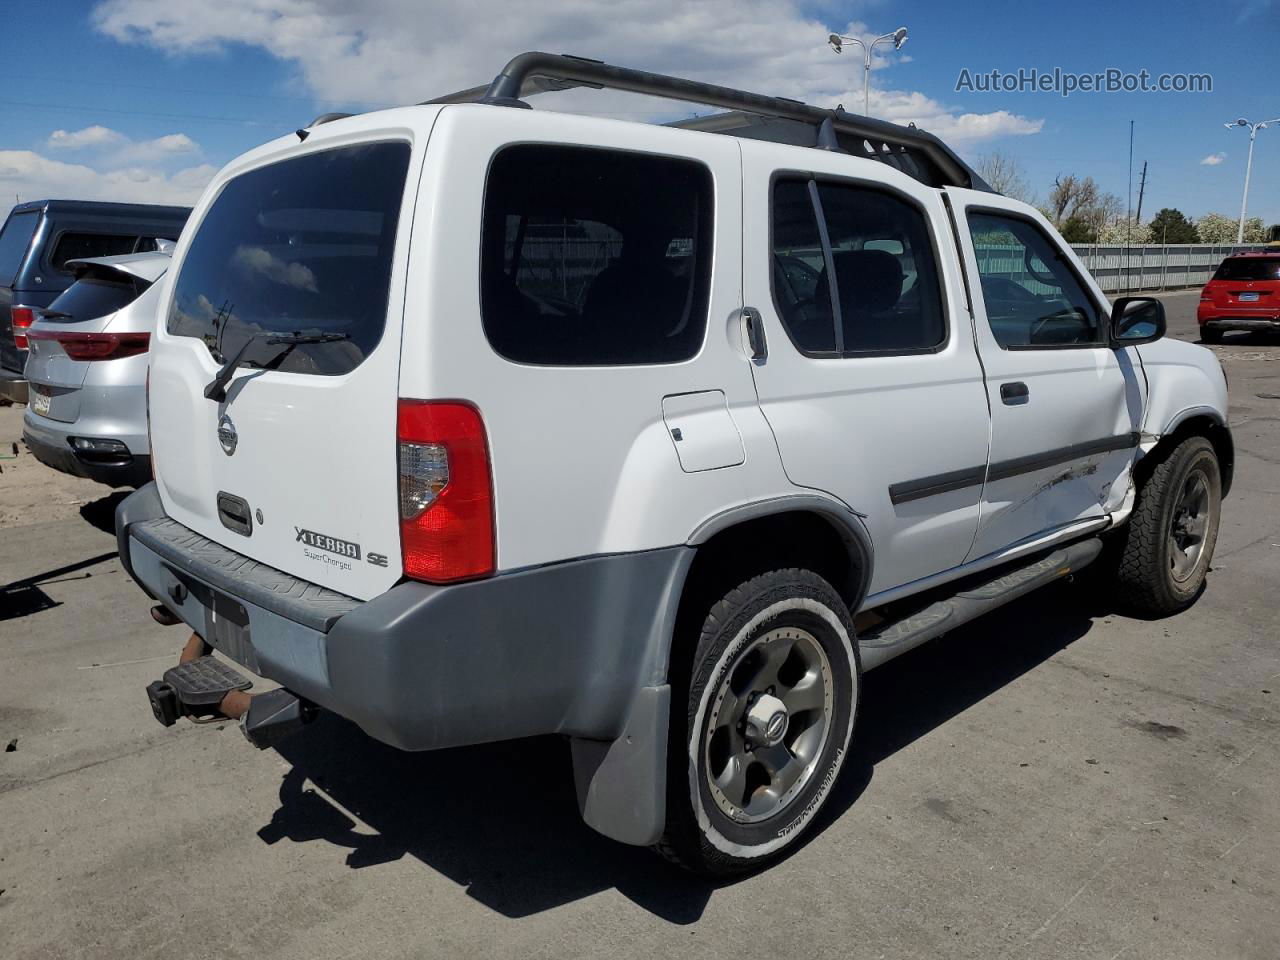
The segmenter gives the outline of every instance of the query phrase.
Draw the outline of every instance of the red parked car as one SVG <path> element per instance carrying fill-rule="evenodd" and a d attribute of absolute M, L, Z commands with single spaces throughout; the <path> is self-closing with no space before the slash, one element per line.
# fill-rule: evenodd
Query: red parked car
<path fill-rule="evenodd" d="M 1202 343 L 1219 343 L 1224 330 L 1268 331 L 1280 332 L 1280 250 L 1267 252 L 1235 253 L 1224 259 L 1213 277 L 1202 290 L 1197 315 Z"/>

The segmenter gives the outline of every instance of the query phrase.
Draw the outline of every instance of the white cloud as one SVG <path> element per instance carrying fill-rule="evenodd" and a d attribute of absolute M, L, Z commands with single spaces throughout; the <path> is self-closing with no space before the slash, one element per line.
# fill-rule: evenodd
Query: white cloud
<path fill-rule="evenodd" d="M 32 151 L 0 149 L 0 196 L 20 196 L 25 199 L 49 197 L 167 203 L 192 203 L 217 168 L 200 163 L 200 146 L 185 133 L 174 133 L 148 140 L 135 141 L 120 132 L 101 125 L 93 125 L 76 131 L 54 130 L 46 144 L 51 151 L 76 153 L 84 162 L 70 163 Z"/>
<path fill-rule="evenodd" d="M 101 125 L 92 125 L 77 131 L 71 132 L 61 129 L 53 131 L 48 140 L 48 147 L 55 149 L 81 150 L 87 148 L 118 144 L 126 139 L 123 134 Z"/>
<path fill-rule="evenodd" d="M 160 152 L 169 153 L 176 153 L 195 152 L 198 148 L 196 143 L 188 136 L 182 133 L 176 133 L 160 137 L 143 144 Z"/>
<path fill-rule="evenodd" d="M 666 0 L 567 0 L 532 11 L 523 0 L 490 0 L 482 5 L 425 0 L 229 0 L 105 0 L 92 14 L 97 30 L 122 42 L 146 44 L 171 54 L 215 53 L 237 43 L 257 47 L 296 66 L 303 84 L 320 100 L 360 104 L 410 103 L 487 81 L 510 53 L 532 49 L 572 52 L 653 70 L 828 105 L 843 102 L 854 112 L 862 107 L 860 59 L 834 55 L 824 41 L 832 28 L 846 34 L 868 34 L 862 23 L 821 22 L 802 14 L 793 0 L 708 0 L 679 4 Z M 1038 132 L 1043 122 L 1002 111 L 968 114 L 919 93 L 889 91 L 882 78 L 900 56 L 877 51 L 872 113 L 901 122 L 910 121 L 941 136 L 965 143 Z M 537 98 L 543 104 L 560 109 L 642 118 L 674 115 L 671 104 L 648 98 L 580 91 Z"/>
<path fill-rule="evenodd" d="M 1215 166 L 1221 164 L 1227 156 L 1225 152 L 1217 152 L 1209 155 L 1203 158 L 1200 162 L 1201 165 Z"/>
<path fill-rule="evenodd" d="M 156 203 L 192 204 L 217 170 L 207 163 L 167 173 L 154 167 L 132 166 L 102 171 L 83 164 L 66 163 L 31 151 L 15 150 L 0 150 L 0 196 L 11 197 L 16 195 L 28 200 L 50 197 Z"/>

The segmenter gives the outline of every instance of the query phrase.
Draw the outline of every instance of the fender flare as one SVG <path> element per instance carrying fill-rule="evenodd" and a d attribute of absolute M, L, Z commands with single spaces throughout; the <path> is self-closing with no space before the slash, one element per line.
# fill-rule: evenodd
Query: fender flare
<path fill-rule="evenodd" d="M 687 545 L 696 548 L 705 543 L 718 533 L 744 522 L 784 513 L 799 512 L 815 513 L 824 518 L 841 536 L 849 553 L 854 569 L 858 571 L 858 580 L 852 592 L 855 602 L 850 606 L 855 610 L 867 594 L 874 569 L 874 549 L 871 537 L 863 521 L 865 516 L 834 497 L 815 492 L 785 494 L 737 505 L 715 514 L 698 525 L 688 538 Z"/>
<path fill-rule="evenodd" d="M 668 724 L 671 707 L 671 690 L 667 678 L 678 611 L 696 550 L 717 534 L 743 522 L 783 513 L 806 512 L 819 514 L 842 536 L 857 574 L 854 610 L 863 601 L 870 584 L 874 558 L 871 539 L 860 514 L 835 498 L 816 493 L 794 493 L 760 499 L 726 509 L 701 522 L 688 537 L 678 566 L 674 569 L 656 622 L 662 624 L 660 641 L 650 648 L 648 682 L 639 686 L 629 706 L 621 734 L 610 742 L 571 737 L 571 753 L 580 811 L 586 823 L 597 831 L 622 843 L 650 846 L 661 838 L 666 822 Z"/>
<path fill-rule="evenodd" d="M 1222 484 L 1222 496 L 1226 496 L 1231 489 L 1234 471 L 1234 440 L 1228 423 L 1222 411 L 1207 405 L 1197 405 L 1184 408 L 1170 417 L 1167 423 L 1159 433 L 1144 431 L 1144 441 L 1141 446 L 1142 458 L 1156 450 L 1164 439 L 1176 433 L 1181 427 L 1192 419 L 1203 418 L 1210 420 L 1221 431 L 1214 437 L 1210 437 L 1219 455 Z"/>

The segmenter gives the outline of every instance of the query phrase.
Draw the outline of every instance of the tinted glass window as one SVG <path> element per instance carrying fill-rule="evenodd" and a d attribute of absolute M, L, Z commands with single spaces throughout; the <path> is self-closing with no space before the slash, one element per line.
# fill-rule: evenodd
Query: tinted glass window
<path fill-rule="evenodd" d="M 258 337 L 245 355 L 245 363 L 293 372 L 334 375 L 350 372 L 379 343 L 385 324 L 393 250 L 410 154 L 408 143 L 376 143 L 330 150 L 290 159 L 244 173 L 226 184 L 199 226 L 177 277 L 168 325 L 169 333 L 202 339 L 216 358 L 233 356 L 249 338 Z M 342 333 L 346 340 L 291 347 L 267 344 L 269 334 L 296 332 Z"/>
<path fill-rule="evenodd" d="M 38 223 L 39 215 L 36 211 L 12 214 L 0 232 L 0 284 L 10 285 L 15 277 Z"/>
<path fill-rule="evenodd" d="M 485 333 L 497 353 L 517 362 L 564 365 L 675 363 L 695 355 L 705 333 L 710 271 L 712 192 L 710 172 L 692 161 L 597 149 L 529 145 L 506 148 L 493 159 L 486 188 L 481 267 L 482 316 Z"/>
<path fill-rule="evenodd" d="M 114 312 L 134 301 L 150 284 L 138 279 L 87 277 L 75 282 L 50 304 L 49 311 L 56 315 L 49 317 L 49 322 L 71 322 L 101 317 Z M 59 317 L 55 314 L 67 314 L 67 317 Z"/>
<path fill-rule="evenodd" d="M 65 270 L 65 265 L 68 260 L 126 254 L 133 252 L 138 239 L 136 234 L 123 235 L 77 232 L 68 232 L 60 234 L 50 258 L 52 267 L 57 270 Z"/>
<path fill-rule="evenodd" d="M 807 180 L 782 180 L 775 184 L 773 200 L 773 268 L 775 301 L 782 320 L 796 346 L 806 353 L 827 353 L 835 350 L 835 333 L 829 290 L 819 292 L 819 284 L 827 285 L 823 246 Z"/>
<path fill-rule="evenodd" d="M 936 348 L 946 339 L 946 326 L 935 258 L 925 215 L 908 201 L 885 192 L 855 186 L 782 179 L 775 184 L 773 219 L 774 286 L 778 309 L 792 339 L 803 352 L 854 354 L 873 352 L 907 352 Z M 829 246 L 824 248 L 816 217 L 821 212 Z"/>
<path fill-rule="evenodd" d="M 1096 308 L 1058 246 L 1031 221 L 987 213 L 969 213 L 968 220 L 975 249 L 983 299 L 992 333 L 1001 347 L 1056 346 L 1100 343 L 1102 330 Z"/>
<path fill-rule="evenodd" d="M 1214 280 L 1280 280 L 1280 258 L 1244 258 L 1224 260 L 1214 275 Z"/>

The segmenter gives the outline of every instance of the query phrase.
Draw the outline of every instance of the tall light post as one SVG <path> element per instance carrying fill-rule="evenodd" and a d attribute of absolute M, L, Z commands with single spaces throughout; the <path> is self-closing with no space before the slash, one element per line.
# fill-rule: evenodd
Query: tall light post
<path fill-rule="evenodd" d="M 1280 122 L 1280 118 L 1275 118 L 1257 123 L 1252 123 L 1244 118 L 1240 118 L 1235 121 L 1223 124 L 1227 128 L 1244 127 L 1249 129 L 1250 135 L 1248 154 L 1241 211 L 1238 229 L 1237 244 L 1242 244 L 1246 214 L 1254 141 L 1258 131 L 1264 129 L 1270 124 Z"/>
<path fill-rule="evenodd" d="M 844 43 L 855 43 L 862 49 L 864 62 L 864 115 L 869 116 L 869 89 L 872 55 L 875 46 L 881 42 L 892 41 L 896 51 L 908 40 L 908 28 L 900 27 L 892 33 L 878 37 L 869 44 L 857 37 L 837 35 L 833 33 L 829 35 L 828 42 L 837 54 L 843 53 Z"/>

